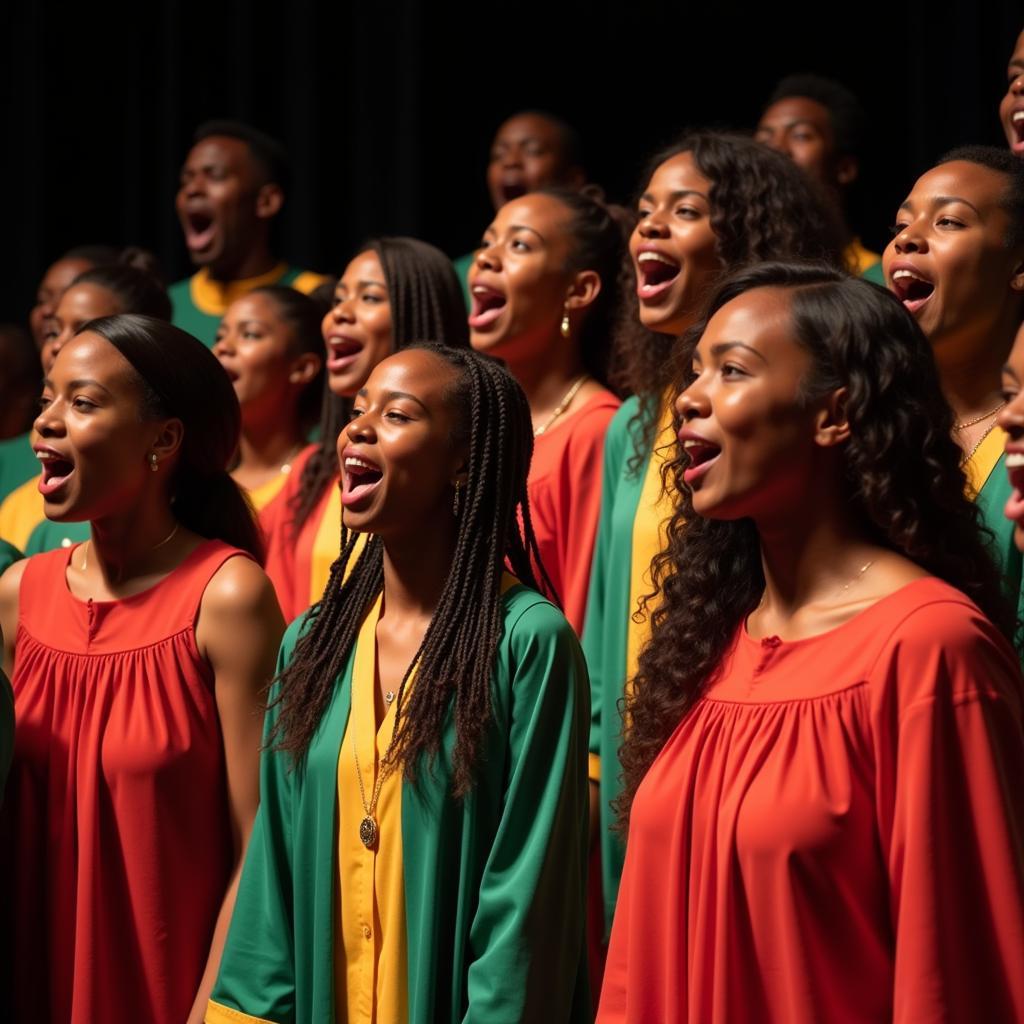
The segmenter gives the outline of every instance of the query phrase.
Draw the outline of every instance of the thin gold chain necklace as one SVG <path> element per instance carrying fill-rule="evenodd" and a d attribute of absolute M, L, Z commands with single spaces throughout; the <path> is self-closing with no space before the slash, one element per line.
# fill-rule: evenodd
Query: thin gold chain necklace
<path fill-rule="evenodd" d="M 151 553 L 162 547 L 171 541 L 178 531 L 180 527 L 180 522 L 177 522 L 171 532 L 161 541 L 152 547 L 148 553 Z M 88 558 L 88 554 L 92 544 L 91 537 L 83 548 L 83 559 L 81 569 L 83 573 L 87 570 Z M 121 582 L 121 574 L 119 571 L 116 582 Z"/>
<path fill-rule="evenodd" d="M 1006 402 L 1002 400 L 998 405 L 988 412 L 971 419 L 954 424 L 953 428 L 954 432 L 959 432 L 969 427 L 977 424 L 995 415 L 1005 406 Z"/>
<path fill-rule="evenodd" d="M 588 378 L 589 374 L 585 373 L 578 378 L 574 382 L 558 404 L 553 412 L 546 422 L 540 427 L 534 429 L 534 437 L 538 437 L 544 434 L 553 424 L 566 410 L 582 386 Z"/>

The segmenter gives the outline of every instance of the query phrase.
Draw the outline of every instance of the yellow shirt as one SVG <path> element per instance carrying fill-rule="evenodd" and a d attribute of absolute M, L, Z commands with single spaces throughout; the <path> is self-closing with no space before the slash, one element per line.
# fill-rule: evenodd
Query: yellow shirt
<path fill-rule="evenodd" d="M 36 476 L 12 491 L 0 504 L 0 537 L 23 551 L 33 530 L 45 517 L 43 496 L 38 489 L 40 476 Z"/>
<path fill-rule="evenodd" d="M 973 501 L 982 489 L 1004 450 L 1007 435 L 1003 429 L 997 426 L 993 428 L 981 442 L 971 457 L 965 462 L 963 467 L 968 479 L 968 495 Z"/>
<path fill-rule="evenodd" d="M 245 491 L 254 510 L 258 513 L 275 498 L 282 489 L 287 479 L 290 469 L 290 464 L 287 470 L 283 469 L 267 482 L 258 487 Z"/>
<path fill-rule="evenodd" d="M 338 888 L 335 948 L 335 1018 L 348 1024 L 400 1024 L 408 1018 L 407 959 L 401 819 L 402 772 L 392 771 L 382 782 L 373 817 L 378 827 L 378 841 L 368 849 L 360 839 L 359 826 L 365 814 L 353 750 L 355 746 L 366 801 L 368 805 L 394 728 L 397 701 L 392 702 L 378 723 L 376 628 L 383 602 L 380 595 L 364 620 L 356 641 L 351 684 L 351 709 L 338 760 Z M 412 684 L 412 676 L 406 685 L 406 697 Z"/>
<path fill-rule="evenodd" d="M 341 497 L 339 487 L 331 484 L 323 515 L 315 533 L 310 562 L 310 583 L 309 604 L 311 605 L 320 600 L 324 593 L 330 574 L 330 567 L 339 556 L 342 515 Z M 362 545 L 354 551 L 349 563 L 349 572 L 364 549 Z"/>
<path fill-rule="evenodd" d="M 650 614 L 636 615 L 640 599 L 653 591 L 652 563 L 656 555 L 667 547 L 667 526 L 675 508 L 670 494 L 662 487 L 662 471 L 666 463 L 675 459 L 677 443 L 673 426 L 673 410 L 671 401 L 665 401 L 659 418 L 653 453 L 648 463 L 633 528 L 631 565 L 630 616 L 627 626 L 627 646 L 626 669 L 627 691 L 631 691 L 632 683 L 637 671 L 640 652 L 650 637 Z"/>
<path fill-rule="evenodd" d="M 249 278 L 223 282 L 213 279 L 207 266 L 202 268 L 190 279 L 190 294 L 195 307 L 203 313 L 214 316 L 223 316 L 229 306 L 237 299 L 257 288 L 277 284 L 288 271 L 287 263 L 281 262 L 264 274 Z M 326 276 L 308 272 L 300 273 L 289 286 L 303 293 L 307 294 L 330 279 Z"/>

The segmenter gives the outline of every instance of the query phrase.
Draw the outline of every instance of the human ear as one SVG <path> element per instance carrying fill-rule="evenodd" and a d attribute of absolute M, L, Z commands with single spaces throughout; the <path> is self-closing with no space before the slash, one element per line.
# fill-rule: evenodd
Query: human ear
<path fill-rule="evenodd" d="M 149 456 L 151 460 L 155 455 L 157 464 L 162 463 L 176 454 L 180 448 L 184 438 L 184 429 L 182 421 L 176 417 L 157 423 L 155 436 L 149 447 Z"/>
<path fill-rule="evenodd" d="M 314 379 L 322 367 L 323 361 L 317 353 L 303 353 L 293 360 L 289 372 L 288 379 L 289 383 L 304 386 Z"/>
<path fill-rule="evenodd" d="M 848 394 L 846 388 L 838 388 L 823 399 L 815 419 L 815 443 L 824 448 L 834 447 L 843 444 L 849 439 L 851 433 L 847 408 Z"/>
<path fill-rule="evenodd" d="M 574 277 L 567 294 L 564 306 L 566 310 L 583 310 L 593 303 L 601 292 L 602 284 L 600 276 L 594 270 L 585 270 L 577 273 Z"/>
<path fill-rule="evenodd" d="M 268 183 L 261 186 L 257 194 L 255 206 L 257 217 L 264 220 L 270 220 L 279 213 L 283 205 L 284 195 L 279 185 L 275 183 Z"/>
<path fill-rule="evenodd" d="M 859 174 L 859 162 L 855 157 L 848 155 L 839 158 L 836 167 L 836 179 L 839 185 L 846 187 L 850 186 L 857 178 Z"/>
<path fill-rule="evenodd" d="M 1024 291 L 1024 259 L 1015 266 L 1010 282 L 1011 289 L 1018 292 Z"/>

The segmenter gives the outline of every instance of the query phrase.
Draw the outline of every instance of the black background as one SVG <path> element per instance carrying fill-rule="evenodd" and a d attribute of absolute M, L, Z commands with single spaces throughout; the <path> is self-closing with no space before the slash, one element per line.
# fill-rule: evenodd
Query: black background
<path fill-rule="evenodd" d="M 315 270 L 338 271 L 362 239 L 378 233 L 417 234 L 456 255 L 471 248 L 490 217 L 482 170 L 493 130 L 509 112 L 529 106 L 550 109 L 578 125 L 586 140 L 590 172 L 614 200 L 629 199 L 646 155 L 688 126 L 751 127 L 778 77 L 794 71 L 813 71 L 842 79 L 864 99 L 873 129 L 856 224 L 870 247 L 883 245 L 896 207 L 916 175 L 947 147 L 968 142 L 1004 144 L 997 113 L 1012 45 L 1024 22 L 1024 5 L 1019 0 L 783 5 L 592 2 L 585 5 L 482 3 L 458 6 L 409 0 L 332 3 L 292 0 L 271 16 L 266 5 L 244 2 L 194 4 L 141 0 L 130 12 L 101 6 L 3 3 L 0 18 L 5 151 L 2 167 L 6 264 L 0 295 L 0 319 L 23 321 L 43 268 L 72 244 L 140 244 L 158 253 L 171 281 L 190 271 L 172 205 L 178 172 L 195 124 L 209 117 L 241 117 L 282 138 L 294 159 L 295 183 L 283 217 L 284 256 Z"/>

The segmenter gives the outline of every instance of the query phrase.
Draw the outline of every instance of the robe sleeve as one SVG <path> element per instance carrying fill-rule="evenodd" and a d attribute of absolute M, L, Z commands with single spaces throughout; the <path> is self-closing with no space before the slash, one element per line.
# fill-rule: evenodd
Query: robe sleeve
<path fill-rule="evenodd" d="M 205 1017 L 206 1024 L 291 1024 L 295 1019 L 295 968 L 294 959 L 291 803 L 293 777 L 288 756 L 265 748 L 260 765 L 260 801 L 242 872 L 236 902 L 218 974 Z M 286 633 L 278 656 L 277 673 L 281 672 L 288 660 L 298 634 L 299 623 L 294 623 Z M 264 746 L 277 714 L 272 706 L 265 715 Z"/>
<path fill-rule="evenodd" d="M 873 725 L 878 769 L 876 795 L 882 850 L 888 869 L 895 954 L 893 1002 L 895 1023 L 1024 1020 L 1024 730 L 1021 707 L 1022 682 L 1015 654 L 983 617 L 967 603 L 947 602 L 928 606 L 902 625 L 890 656 L 880 668 L 883 679 Z"/>
<path fill-rule="evenodd" d="M 621 477 L 623 457 L 628 431 L 620 429 L 629 410 L 624 405 L 613 420 L 606 434 L 604 446 L 600 509 L 590 577 L 582 644 L 589 672 L 591 707 L 589 731 L 589 779 L 596 784 L 600 779 L 601 720 L 609 682 L 609 666 L 604 664 L 603 649 L 606 612 L 608 563 L 611 549 L 615 541 L 613 526 L 613 509 L 617 485 Z M 615 692 L 610 697 L 613 709 L 619 694 Z M 616 681 L 621 688 L 621 678 Z"/>
<path fill-rule="evenodd" d="M 564 511 L 560 517 L 561 545 L 564 555 L 561 576 L 564 591 L 561 595 L 565 616 L 576 631 L 581 634 L 584 625 L 593 555 L 602 505 L 605 434 L 616 409 L 607 403 L 581 415 L 587 417 L 573 430 L 567 447 L 564 469 L 559 482 Z"/>
<path fill-rule="evenodd" d="M 564 1021 L 581 1018 L 586 1009 L 577 1004 L 586 998 L 584 933 L 587 818 L 586 736 L 588 701 L 586 669 L 576 636 L 562 615 L 539 597 L 510 626 L 510 705 L 508 763 L 503 807 L 481 878 L 479 900 L 469 932 L 468 1003 L 463 1024 L 491 1024 L 496 1021 Z"/>

